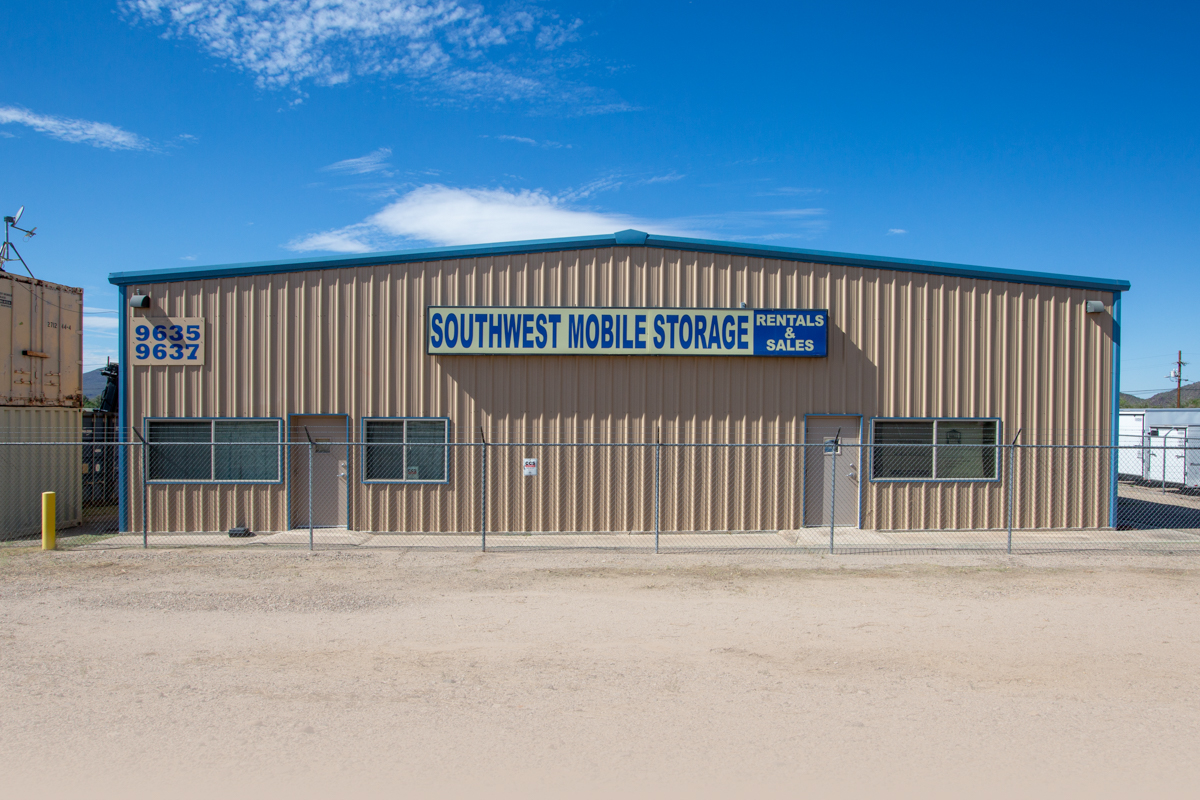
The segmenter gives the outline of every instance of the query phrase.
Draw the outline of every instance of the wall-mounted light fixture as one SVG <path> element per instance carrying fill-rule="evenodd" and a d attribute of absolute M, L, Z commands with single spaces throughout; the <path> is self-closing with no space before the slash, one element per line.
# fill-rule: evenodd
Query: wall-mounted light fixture
<path fill-rule="evenodd" d="M 1086 303 L 1086 313 L 1103 313 L 1105 310 L 1105 303 L 1101 300 L 1088 300 Z"/>
<path fill-rule="evenodd" d="M 130 307 L 147 309 L 151 307 L 151 301 L 149 295 L 141 294 L 135 294 L 130 297 L 129 303 Z"/>

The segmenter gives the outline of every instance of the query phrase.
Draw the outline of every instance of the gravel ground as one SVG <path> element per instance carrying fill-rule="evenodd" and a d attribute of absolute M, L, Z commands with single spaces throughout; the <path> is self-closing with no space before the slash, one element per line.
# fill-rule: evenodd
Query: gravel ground
<path fill-rule="evenodd" d="M 1189 794 L 1200 774 L 1200 561 L 1196 557 L 1123 555 L 971 556 L 630 555 L 593 552 L 478 553 L 206 550 L 41 553 L 8 548 L 0 552 L 0 678 L 4 692 L 0 745 L 7 757 L 3 793 L 75 796 L 398 796 L 534 794 L 775 795 L 1066 795 Z"/>

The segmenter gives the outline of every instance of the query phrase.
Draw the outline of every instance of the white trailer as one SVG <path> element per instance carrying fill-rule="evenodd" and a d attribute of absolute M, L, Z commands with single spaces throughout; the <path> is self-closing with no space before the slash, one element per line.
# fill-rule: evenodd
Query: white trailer
<path fill-rule="evenodd" d="M 1119 427 L 1117 444 L 1121 447 L 1118 454 L 1118 472 L 1120 477 L 1128 480 L 1142 479 L 1145 471 L 1144 462 L 1145 458 L 1143 437 L 1144 433 L 1144 409 L 1122 409 L 1119 413 Z"/>
<path fill-rule="evenodd" d="M 1177 486 L 1200 487 L 1200 409 L 1126 409 L 1120 411 L 1118 471 L 1121 477 Z"/>

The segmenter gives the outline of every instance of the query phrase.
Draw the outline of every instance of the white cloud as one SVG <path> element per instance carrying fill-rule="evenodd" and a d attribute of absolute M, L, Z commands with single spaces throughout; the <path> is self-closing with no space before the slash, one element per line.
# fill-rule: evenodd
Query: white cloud
<path fill-rule="evenodd" d="M 826 210 L 822 208 L 786 208 L 758 211 L 733 211 L 716 214 L 699 215 L 673 220 L 677 224 L 707 231 L 708 238 L 727 238 L 744 241 L 814 240 L 827 232 L 829 227 Z"/>
<path fill-rule="evenodd" d="M 483 242 L 566 237 L 610 233 L 622 229 L 651 226 L 659 233 L 670 233 L 661 226 L 623 215 L 573 208 L 564 200 L 541 191 L 494 189 L 467 189 L 428 184 L 413 190 L 363 222 L 344 228 L 312 235 L 290 243 L 289 248 L 298 251 L 368 252 L 407 241 L 427 242 L 438 245 L 456 245 Z"/>
<path fill-rule="evenodd" d="M 471 242 L 563 237 L 607 233 L 634 226 L 636 221 L 626 216 L 573 209 L 543 192 L 525 190 L 510 192 L 504 189 L 454 189 L 438 186 L 429 186 L 415 190 L 376 214 L 370 221 L 389 234 L 447 244 L 463 244 Z"/>
<path fill-rule="evenodd" d="M 106 314 L 99 309 L 93 310 L 85 307 L 84 311 L 82 332 L 83 370 L 87 371 L 104 365 L 108 359 L 118 360 L 117 338 L 119 325 L 119 315 L 111 310 Z"/>
<path fill-rule="evenodd" d="M 119 325 L 119 315 L 112 309 L 98 309 L 85 306 L 83 315 L 82 342 L 83 370 L 87 371 L 104 365 L 108 359 L 118 360 L 117 345 L 117 337 Z"/>
<path fill-rule="evenodd" d="M 9 106 L 0 106 L 0 124 L 22 124 L 58 140 L 75 143 L 82 143 L 110 150 L 155 150 L 152 143 L 143 137 L 107 123 L 38 114 L 19 107 Z"/>
<path fill-rule="evenodd" d="M 334 172 L 345 174 L 366 174 L 376 172 L 385 172 L 391 165 L 387 160 L 392 154 L 391 149 L 384 147 L 376 150 L 364 156 L 342 160 L 322 168 L 322 171 Z"/>
<path fill-rule="evenodd" d="M 556 197 L 561 201 L 571 202 L 583 199 L 600 192 L 618 190 L 625 183 L 615 174 L 596 179 L 576 189 L 568 189 Z"/>
<path fill-rule="evenodd" d="M 381 245 L 371 244 L 372 240 L 378 241 L 378 232 L 370 225 L 363 223 L 345 228 L 311 235 L 288 244 L 289 249 L 303 252 L 314 251 L 345 253 L 364 253 L 387 248 Z"/>
<path fill-rule="evenodd" d="M 569 23 L 552 23 L 541 27 L 536 38 L 536 44 L 539 48 L 547 50 L 557 49 L 565 44 L 579 39 L 578 29 L 583 25 L 582 19 L 576 19 Z"/>
<path fill-rule="evenodd" d="M 537 140 L 533 138 L 509 135 L 495 135 L 496 140 L 515 142 L 548 149 L 571 149 L 572 145 L 549 140 Z M 486 134 L 481 138 L 488 138 Z"/>
<path fill-rule="evenodd" d="M 250 74 L 261 88 L 294 88 L 308 82 L 333 87 L 366 76 L 402 76 L 423 90 L 434 89 L 461 97 L 501 100 L 569 100 L 593 108 L 621 105 L 602 101 L 595 90 L 561 81 L 555 71 L 568 65 L 566 58 L 555 63 L 547 54 L 578 38 L 581 20 L 563 22 L 553 13 L 534 6 L 503 6 L 498 14 L 489 14 L 482 5 L 461 0 L 184 0 L 121 0 L 121 6 L 130 17 L 167 28 L 167 35 L 194 40 L 212 55 Z"/>
<path fill-rule="evenodd" d="M 589 116 L 598 115 L 629 112 L 641 110 L 641 107 L 631 105 L 624 102 L 612 103 L 593 104 L 585 106 L 579 109 L 580 114 Z"/>
<path fill-rule="evenodd" d="M 606 234 L 629 228 L 651 231 L 658 234 L 714 238 L 719 235 L 754 241 L 816 238 L 829 227 L 822 208 L 804 208 L 738 212 L 662 220 L 650 220 L 574 206 L 575 200 L 601 188 L 612 188 L 612 179 L 599 179 L 583 189 L 554 196 L 540 190 L 482 189 L 427 185 L 412 190 L 360 223 L 303 237 L 286 244 L 289 250 L 304 252 L 360 253 L 393 249 L 412 244 L 451 245 Z"/>
<path fill-rule="evenodd" d="M 896 228 L 891 228 L 887 230 L 887 235 L 904 235 L 908 233 L 908 231 L 904 229 Z"/>
<path fill-rule="evenodd" d="M 83 318 L 83 328 L 85 336 L 116 336 L 119 324 L 119 318 L 115 315 L 91 315 L 85 314 Z"/>
<path fill-rule="evenodd" d="M 756 194 L 759 196 L 786 196 L 809 195 L 823 193 L 823 189 L 796 187 L 778 187 L 773 189 L 763 191 Z"/>
<path fill-rule="evenodd" d="M 651 184 L 677 181 L 682 179 L 687 176 L 673 171 L 665 175 L 651 177 L 640 181 L 640 183 L 647 184 Z"/>

